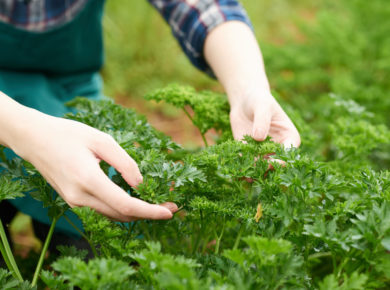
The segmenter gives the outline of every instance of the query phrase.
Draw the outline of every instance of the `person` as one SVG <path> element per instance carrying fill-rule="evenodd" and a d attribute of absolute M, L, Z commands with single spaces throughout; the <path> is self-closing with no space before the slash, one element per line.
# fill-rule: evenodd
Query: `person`
<path fill-rule="evenodd" d="M 102 82 L 99 71 L 103 64 L 102 18 L 105 0 L 6 0 L 0 0 L 0 144 L 12 149 L 17 155 L 33 164 L 56 191 L 71 207 L 88 206 L 114 220 L 127 222 L 137 219 L 170 219 L 178 207 L 173 203 L 151 204 L 132 197 L 112 182 L 100 169 L 99 162 L 104 160 L 116 169 L 131 186 L 136 186 L 142 182 L 142 176 L 134 160 L 108 135 L 84 124 L 61 118 L 68 110 L 64 103 L 79 95 L 96 100 L 102 97 Z M 232 131 L 235 139 L 240 140 L 247 134 L 260 141 L 269 136 L 275 141 L 288 146 L 300 146 L 300 136 L 292 122 L 271 94 L 263 63 L 261 52 L 252 30 L 251 24 L 243 7 L 235 0 L 149 0 L 171 26 L 172 32 L 195 67 L 218 79 L 226 91 L 231 108 L 230 115 Z M 50 222 L 41 204 L 28 196 L 0 205 L 1 218 L 7 223 L 17 209 L 33 217 L 35 229 Z M 65 220 L 59 220 L 56 231 L 69 236 L 75 232 Z M 82 226 L 76 217 L 72 216 L 73 223 Z"/>

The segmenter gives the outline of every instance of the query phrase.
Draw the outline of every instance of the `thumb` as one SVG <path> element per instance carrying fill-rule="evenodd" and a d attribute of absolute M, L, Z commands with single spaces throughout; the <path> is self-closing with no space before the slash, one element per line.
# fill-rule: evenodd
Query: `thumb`
<path fill-rule="evenodd" d="M 254 116 L 252 132 L 252 138 L 257 141 L 261 141 L 265 140 L 269 132 L 272 118 L 271 110 L 270 106 L 266 105 L 258 108 L 256 108 Z"/>

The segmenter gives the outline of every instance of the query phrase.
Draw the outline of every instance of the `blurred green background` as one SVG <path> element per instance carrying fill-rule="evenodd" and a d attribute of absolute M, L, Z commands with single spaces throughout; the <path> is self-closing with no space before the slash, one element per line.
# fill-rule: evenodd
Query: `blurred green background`
<path fill-rule="evenodd" d="M 211 79 L 193 67 L 189 62 L 172 35 L 169 27 L 151 5 L 146 0 L 138 1 L 114 0 L 116 1 L 107 1 L 106 12 L 104 20 L 106 56 L 106 65 L 103 71 L 106 82 L 106 94 L 116 97 L 122 96 L 139 98 L 152 89 L 161 87 L 171 82 L 179 82 L 189 84 L 198 88 L 222 90 L 217 82 Z M 296 1 L 274 0 L 246 0 L 242 2 L 252 21 L 259 42 L 270 43 L 281 45 L 290 39 L 302 40 L 302 36 L 296 24 L 301 21 L 313 21 L 316 12 L 321 5 L 304 0 Z"/>
<path fill-rule="evenodd" d="M 102 72 L 105 80 L 105 94 L 114 98 L 119 103 L 128 107 L 134 107 L 137 111 L 147 115 L 149 122 L 172 137 L 176 141 L 187 147 L 192 147 L 202 143 L 197 130 L 193 128 L 184 115 L 169 105 L 148 103 L 142 100 L 142 96 L 154 89 L 162 87 L 172 82 L 190 85 L 198 89 L 206 89 L 223 92 L 222 88 L 217 81 L 212 79 L 192 66 L 171 33 L 170 28 L 156 10 L 146 1 L 133 1 L 118 0 L 114 1 L 107 1 L 106 12 L 104 20 L 106 57 L 106 63 Z M 310 23 L 314 21 L 315 12 L 325 4 L 314 4 L 310 1 L 302 0 L 293 2 L 284 0 L 268 1 L 246 0 L 242 2 L 248 13 L 255 28 L 256 36 L 260 43 L 267 43 L 278 46 L 284 46 L 286 42 L 295 41 L 301 42 L 305 39 L 298 26 L 301 22 Z"/>
<path fill-rule="evenodd" d="M 390 2 L 386 0 L 319 0 L 315 1 L 301 0 L 245 0 L 240 1 L 246 9 L 255 29 L 255 33 L 263 53 L 268 77 L 275 95 L 300 129 L 302 134 L 303 144 L 310 143 L 310 135 L 317 134 L 321 144 L 329 139 L 328 128 L 330 104 L 329 93 L 333 93 L 345 100 L 352 100 L 374 114 L 372 120 L 374 124 L 390 124 L 389 112 L 390 108 Z M 182 52 L 163 19 L 146 0 L 138 1 L 115 0 L 107 2 L 104 24 L 105 30 L 106 64 L 102 72 L 105 80 L 105 93 L 123 105 L 133 107 L 138 111 L 147 115 L 152 125 L 172 136 L 175 141 L 188 146 L 199 141 L 196 130 L 192 128 L 181 113 L 168 106 L 145 103 L 141 97 L 153 89 L 162 87 L 172 82 L 187 84 L 200 89 L 223 90 L 218 83 L 193 67 Z"/>

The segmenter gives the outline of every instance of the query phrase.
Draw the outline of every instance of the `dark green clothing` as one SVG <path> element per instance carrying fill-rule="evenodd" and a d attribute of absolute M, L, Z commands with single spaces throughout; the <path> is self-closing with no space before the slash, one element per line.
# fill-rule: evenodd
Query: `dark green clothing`
<path fill-rule="evenodd" d="M 20 103 L 54 116 L 61 116 L 70 110 L 63 104 L 77 96 L 82 96 L 95 99 L 102 98 L 102 81 L 98 71 L 103 63 L 102 18 L 105 0 L 94 0 L 88 2 L 83 10 L 70 22 L 45 32 L 32 32 L 19 29 L 4 23 L 0 23 L 0 90 Z M 50 221 L 47 215 L 47 209 L 43 209 L 42 204 L 34 200 L 29 196 L 11 201 L 19 210 L 48 225 Z M 78 233 L 62 218 L 57 225 L 57 230 L 71 234 Z M 81 227 L 81 223 L 73 213 L 67 213 L 76 224 Z"/>

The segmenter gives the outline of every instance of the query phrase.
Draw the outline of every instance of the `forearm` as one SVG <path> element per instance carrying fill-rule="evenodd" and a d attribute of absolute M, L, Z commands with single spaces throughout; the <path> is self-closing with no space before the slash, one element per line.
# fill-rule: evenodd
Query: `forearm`
<path fill-rule="evenodd" d="M 29 129 L 35 121 L 33 121 L 34 117 L 40 115 L 44 115 L 37 111 L 24 106 L 18 103 L 0 91 L 0 144 L 7 147 L 11 148 L 15 150 L 17 146 L 15 145 L 25 136 L 27 139 Z"/>
<path fill-rule="evenodd" d="M 261 52 L 253 33 L 249 27 L 244 23 L 237 21 L 229 21 L 220 25 L 210 32 L 206 39 L 204 49 L 204 54 L 207 61 L 213 70 L 216 76 L 223 86 L 228 96 L 231 106 L 235 103 L 237 98 L 250 94 L 257 94 L 259 95 L 271 92 L 264 68 Z"/>

